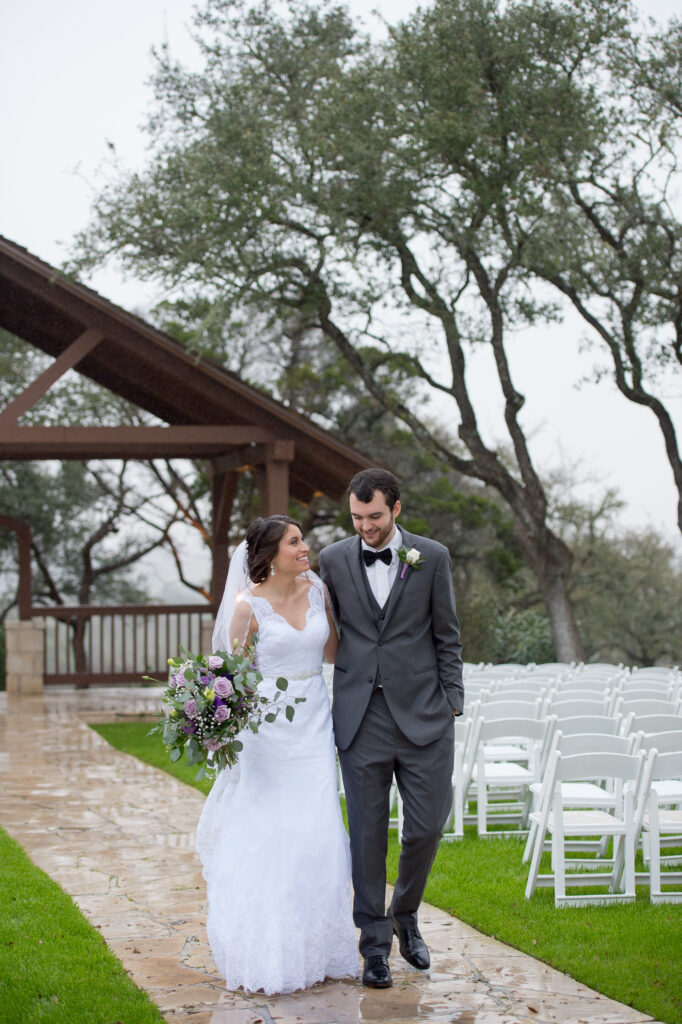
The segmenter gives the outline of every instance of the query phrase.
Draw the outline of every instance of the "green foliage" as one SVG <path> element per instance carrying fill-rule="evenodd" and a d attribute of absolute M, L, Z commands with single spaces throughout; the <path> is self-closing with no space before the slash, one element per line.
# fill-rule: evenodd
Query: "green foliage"
<path fill-rule="evenodd" d="M 88 923 L 69 896 L 28 858 L 19 845 L 0 828 L 0 950 L 0 1002 L 3 1024 L 37 1024 L 46 1020 L 53 1024 L 71 1024 L 75 1022 L 124 1021 L 128 1024 L 163 1024 L 161 1013 L 148 996 L 134 985 L 99 933 Z"/>
<path fill-rule="evenodd" d="M 574 591 L 589 658 L 596 660 L 606 660 L 634 665 L 679 664 L 682 658 L 682 562 L 678 549 L 649 528 L 587 539 L 583 538 L 575 541 L 576 561 Z"/>
<path fill-rule="evenodd" d="M 556 657 L 549 623 L 546 617 L 532 610 L 521 611 L 511 610 L 498 616 L 495 625 L 495 655 L 491 660 L 495 662 L 541 663 L 554 661 Z"/>
<path fill-rule="evenodd" d="M 22 462 L 0 464 L 0 512 L 29 521 L 39 571 L 33 573 L 34 601 L 40 603 L 132 603 L 145 600 L 145 593 L 130 574 L 128 558 L 138 545 L 131 536 L 121 542 L 116 536 L 120 523 L 126 519 L 126 512 L 116 508 L 117 502 L 89 471 L 86 463 L 68 461 L 56 463 Z M 15 565 L 15 535 L 2 529 L 0 533 L 0 550 L 4 555 L 7 570 Z M 101 570 L 120 561 L 124 563 L 116 574 Z"/>

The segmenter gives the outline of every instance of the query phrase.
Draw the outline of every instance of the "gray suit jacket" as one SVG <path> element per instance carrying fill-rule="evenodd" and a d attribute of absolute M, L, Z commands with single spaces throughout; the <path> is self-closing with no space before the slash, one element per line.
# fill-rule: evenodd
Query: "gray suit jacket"
<path fill-rule="evenodd" d="M 379 607 L 371 592 L 362 561 L 360 536 L 344 539 L 322 550 L 319 569 L 329 592 L 340 626 L 340 643 L 335 665 L 332 715 L 337 746 L 343 751 L 351 744 L 364 715 L 377 677 L 383 686 L 386 702 L 398 727 L 415 745 L 424 746 L 438 739 L 450 725 L 453 710 L 460 714 L 463 706 L 462 663 L 449 551 L 438 542 L 402 531 L 405 548 L 418 548 L 424 561 L 420 569 L 408 568 L 401 580 L 402 565 L 383 609 Z"/>

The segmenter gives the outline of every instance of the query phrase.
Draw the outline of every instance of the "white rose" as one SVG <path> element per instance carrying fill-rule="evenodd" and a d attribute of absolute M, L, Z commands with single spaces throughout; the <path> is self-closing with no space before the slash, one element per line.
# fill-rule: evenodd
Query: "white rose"
<path fill-rule="evenodd" d="M 406 562 L 410 565 L 414 565 L 420 558 L 420 552 L 417 548 L 412 548 L 407 552 L 406 557 Z"/>

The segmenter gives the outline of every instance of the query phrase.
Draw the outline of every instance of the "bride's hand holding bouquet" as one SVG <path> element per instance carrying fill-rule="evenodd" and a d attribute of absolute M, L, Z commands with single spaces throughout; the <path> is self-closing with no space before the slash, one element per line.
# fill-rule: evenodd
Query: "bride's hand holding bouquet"
<path fill-rule="evenodd" d="M 293 721 L 295 706 L 306 698 L 295 698 L 294 703 L 285 703 L 283 696 L 289 682 L 282 676 L 275 681 L 281 694 L 275 701 L 260 694 L 258 688 L 263 676 L 255 667 L 255 643 L 235 648 L 233 652 L 218 651 L 210 655 L 194 655 L 181 648 L 181 657 L 170 659 L 171 679 L 162 696 L 162 719 L 149 732 L 161 735 L 173 762 L 179 760 L 185 750 L 189 765 L 200 765 L 196 779 L 203 778 L 208 772 L 234 766 L 243 747 L 238 735 L 247 727 L 257 734 L 262 722 L 273 723 L 283 709 L 288 721 Z"/>

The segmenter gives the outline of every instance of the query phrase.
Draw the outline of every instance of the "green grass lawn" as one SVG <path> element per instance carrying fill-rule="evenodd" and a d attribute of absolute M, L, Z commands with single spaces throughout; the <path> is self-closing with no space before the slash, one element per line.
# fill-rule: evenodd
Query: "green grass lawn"
<path fill-rule="evenodd" d="M 36 867 L 18 844 L 0 828 L 0 1008 L 0 1020 L 5 1024 L 127 1024 L 163 1024 L 163 1016 L 146 994 L 136 987 L 126 974 L 120 962 L 109 950 L 100 934 L 87 921 L 68 895 L 40 869 Z"/>
<path fill-rule="evenodd" d="M 669 1024 L 682 1022 L 682 972 L 679 965 L 682 946 L 682 905 L 651 905 L 646 887 L 638 887 L 637 903 L 603 906 L 555 908 L 553 888 L 538 889 L 529 901 L 524 896 L 528 867 L 521 862 L 523 843 L 514 838 L 481 840 L 473 831 L 462 842 L 442 843 L 424 895 L 427 901 L 449 912 L 478 929 L 554 967 L 602 993 Z M 389 849 L 389 874 L 395 877 L 399 852 L 397 837 L 392 837 Z"/>
<path fill-rule="evenodd" d="M 636 904 L 555 909 L 552 889 L 539 889 L 529 902 L 524 897 L 528 866 L 522 864 L 523 842 L 512 838 L 481 840 L 471 833 L 461 843 L 442 843 L 426 891 L 426 900 L 482 931 L 551 965 L 600 992 L 669 1024 L 682 1024 L 682 971 L 680 967 L 682 944 L 682 905 L 650 905 L 646 888 L 639 889 Z M 210 787 L 208 780 L 195 781 L 196 768 L 188 768 L 184 760 L 172 764 L 158 736 L 148 737 L 149 724 L 142 723 L 92 726 L 112 745 L 151 763 L 206 793 Z M 390 834 L 388 860 L 388 878 L 394 881 L 400 848 L 394 831 Z"/>

